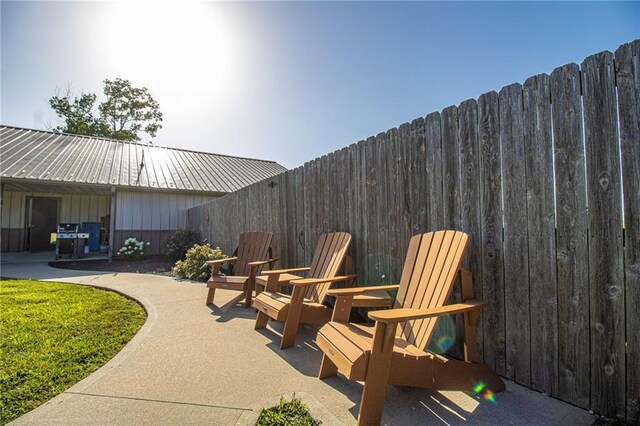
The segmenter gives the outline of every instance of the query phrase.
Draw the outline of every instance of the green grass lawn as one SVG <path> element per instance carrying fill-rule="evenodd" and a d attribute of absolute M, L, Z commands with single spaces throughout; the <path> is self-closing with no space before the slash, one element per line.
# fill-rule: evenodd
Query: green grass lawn
<path fill-rule="evenodd" d="M 78 285 L 21 280 L 2 279 L 0 286 L 0 424 L 5 424 L 40 405 L 90 374 L 118 353 L 144 323 L 146 314 L 138 304 L 115 293 Z"/>

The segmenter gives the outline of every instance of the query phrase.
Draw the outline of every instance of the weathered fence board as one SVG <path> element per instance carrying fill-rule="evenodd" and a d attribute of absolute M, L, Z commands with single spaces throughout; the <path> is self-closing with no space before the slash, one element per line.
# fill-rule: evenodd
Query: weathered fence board
<path fill-rule="evenodd" d="M 555 226 L 553 168 L 553 149 L 551 131 L 550 80 L 548 75 L 543 74 L 530 78 L 523 84 L 525 157 L 527 200 L 527 225 L 529 264 L 529 275 L 531 320 L 531 347 L 536 348 L 531 357 L 531 387 L 551 395 L 557 395 L 558 352 L 557 337 L 557 291 L 555 257 Z"/>
<path fill-rule="evenodd" d="M 591 389 L 599 391 L 591 394 L 591 407 L 598 412 L 606 412 L 625 418 L 625 385 L 624 289 L 621 214 L 621 186 L 616 104 L 615 77 L 613 55 L 608 51 L 586 58 L 582 64 L 582 86 L 585 124 L 584 128 L 587 170 L 587 189 L 589 220 L 589 276 L 591 332 Z"/>
<path fill-rule="evenodd" d="M 378 272 L 375 280 L 368 282 L 371 284 L 383 284 L 388 283 L 388 274 L 390 263 L 394 261 L 390 257 L 388 242 L 388 227 L 389 223 L 388 218 L 388 212 L 391 207 L 387 203 L 388 194 L 387 163 L 386 155 L 389 142 L 387 133 L 380 133 L 377 137 L 376 150 L 375 154 L 376 158 L 376 178 L 378 193 L 378 207 L 372 214 L 377 218 L 377 232 L 375 236 L 378 251 L 377 255 Z"/>
<path fill-rule="evenodd" d="M 489 306 L 483 310 L 483 347 L 484 361 L 502 375 L 506 374 L 505 309 L 504 291 L 503 238 L 503 216 L 501 196 L 502 187 L 500 137 L 499 96 L 493 91 L 480 96 L 478 103 L 478 134 L 481 147 L 480 152 L 481 218 L 481 241 L 482 289 L 483 299 L 489 302 Z"/>
<path fill-rule="evenodd" d="M 458 138 L 460 146 L 461 180 L 461 200 L 462 230 L 469 234 L 470 238 L 468 251 L 475 253 L 480 253 L 482 240 L 481 231 L 480 188 L 480 160 L 478 136 L 478 109 L 476 100 L 471 99 L 461 103 L 458 109 L 459 121 Z M 473 285 L 475 296 L 482 299 L 482 288 L 483 276 L 480 256 L 467 256 L 464 261 L 464 266 L 473 273 Z M 477 338 L 478 352 L 482 357 L 482 320 L 479 320 L 477 326 Z"/>
<path fill-rule="evenodd" d="M 361 229 L 361 224 L 363 215 L 362 204 L 361 169 L 360 157 L 362 152 L 362 146 L 364 142 L 360 141 L 359 143 L 350 146 L 350 164 L 351 192 L 352 200 L 349 206 L 349 230 L 356 229 Z M 356 261 L 355 267 L 358 274 L 361 274 L 365 265 L 360 264 L 362 249 L 362 238 L 360 234 L 352 235 L 352 241 L 350 250 Z M 363 283 L 362 277 L 358 280 Z"/>
<path fill-rule="evenodd" d="M 309 255 L 310 251 L 309 246 L 315 242 L 312 241 L 311 230 L 311 216 L 313 207 L 312 202 L 314 195 L 314 190 L 304 190 L 303 187 L 304 221 L 302 232 L 303 262 L 299 265 L 309 265 L 311 260 Z M 305 187 L 312 188 L 314 187 L 315 182 L 312 175 L 312 166 L 311 162 L 306 162 L 303 167 L 303 174 Z"/>
<path fill-rule="evenodd" d="M 500 124 L 500 134 L 502 154 L 504 236 L 505 319 L 509 325 L 506 329 L 506 375 L 521 384 L 530 385 L 530 317 L 529 294 L 526 186 L 523 122 L 523 109 L 522 86 L 516 83 L 502 89 L 499 94 Z"/>
<path fill-rule="evenodd" d="M 640 213 L 637 208 L 640 204 L 640 40 L 620 46 L 615 52 L 616 70 L 616 80 L 618 88 L 618 103 L 622 166 L 624 213 L 624 232 L 626 308 L 627 395 L 626 399 L 627 409 L 626 420 L 628 424 L 640 424 L 640 327 L 638 327 L 640 308 Z"/>
<path fill-rule="evenodd" d="M 364 216 L 365 224 L 364 229 L 367 249 L 365 254 L 364 261 L 368 266 L 362 273 L 365 283 L 375 284 L 380 273 L 378 242 L 378 216 L 370 207 L 366 209 L 371 213 Z M 379 190 L 378 185 L 378 150 L 377 145 L 382 143 L 383 135 L 379 133 L 377 137 L 371 137 L 367 139 L 365 144 L 366 178 L 366 197 L 367 207 L 370 205 L 381 207 Z"/>
<path fill-rule="evenodd" d="M 587 217 L 586 200 L 585 164 L 582 129 L 582 116 L 580 78 L 579 67 L 575 64 L 568 64 L 553 71 L 551 75 L 551 90 L 555 163 L 556 211 L 556 260 L 558 291 L 558 396 L 562 399 L 585 408 L 589 406 L 590 385 L 589 372 L 589 358 L 585 356 L 589 351 L 589 298 L 588 275 Z"/>
<path fill-rule="evenodd" d="M 460 170 L 460 142 L 458 136 L 458 109 L 454 105 L 444 109 L 441 114 L 442 122 L 441 130 L 442 140 L 442 160 L 443 186 L 443 207 L 444 227 L 448 229 L 462 229 L 461 191 Z M 447 353 L 460 359 L 463 354 L 462 342 L 458 338 Z M 456 315 L 450 317 L 455 323 L 455 336 L 461 336 L 463 332 L 462 316 Z M 460 302 L 461 296 L 459 291 L 453 291 L 450 298 L 449 303 L 455 303 Z M 460 289 L 460 280 L 456 279 L 455 288 Z M 447 321 L 446 317 L 438 321 Z"/>
<path fill-rule="evenodd" d="M 388 189 L 387 195 L 388 215 L 389 230 L 388 241 L 389 255 L 393 261 L 390 262 L 389 273 L 389 279 L 391 283 L 399 283 L 401 267 L 396 259 L 398 253 L 405 253 L 406 247 L 401 246 L 400 239 L 400 210 L 397 205 L 402 201 L 398 193 L 399 181 L 399 144 L 398 129 L 393 128 L 387 131 L 388 144 L 387 163 Z"/>
<path fill-rule="evenodd" d="M 396 188 L 398 199 L 398 203 L 397 207 L 399 214 L 397 218 L 399 220 L 398 235 L 398 244 L 400 253 L 405 253 L 407 249 L 411 235 L 411 225 L 410 198 L 409 193 L 412 189 L 408 187 L 408 178 L 410 162 L 409 156 L 411 140 L 411 125 L 408 123 L 404 123 L 398 128 L 397 161 L 397 175 Z M 402 261 L 401 259 L 398 266 L 400 269 Z M 396 277 L 399 281 L 400 276 Z"/>
<path fill-rule="evenodd" d="M 465 264 L 473 273 L 476 294 L 490 303 L 480 316 L 478 345 L 483 360 L 502 375 L 582 407 L 637 424 L 640 414 L 640 245 L 640 41 L 620 46 L 614 57 L 609 51 L 587 58 L 579 68 L 575 63 L 501 89 L 412 121 L 194 209 L 188 213 L 190 226 L 227 252 L 234 250 L 240 232 L 266 229 L 275 233 L 274 246 L 283 267 L 309 264 L 319 234 L 336 230 L 352 232 L 352 251 L 361 284 L 398 283 L 409 236 L 420 232 L 445 228 L 464 229 L 472 238 Z M 452 355 L 462 356 L 460 343 L 449 350 Z"/>
<path fill-rule="evenodd" d="M 441 115 L 438 111 L 425 117 L 426 167 L 424 170 L 427 189 L 427 197 L 426 214 L 427 218 L 426 229 L 429 231 L 435 231 L 444 228 L 443 208 L 443 185 L 442 162 L 441 125 Z"/>
<path fill-rule="evenodd" d="M 408 171 L 406 184 L 408 199 L 410 225 L 409 237 L 416 234 L 425 232 L 427 227 L 426 208 L 428 204 L 426 178 L 424 171 L 426 163 L 425 123 L 423 118 L 417 118 L 411 122 L 409 150 L 407 154 L 407 159 L 410 165 L 405 169 Z"/>
<path fill-rule="evenodd" d="M 305 249 L 305 220 L 306 216 L 305 207 L 304 187 L 305 183 L 304 170 L 303 166 L 296 168 L 295 171 L 295 191 L 296 211 L 295 215 L 296 225 L 296 234 L 295 238 L 296 248 L 296 260 L 295 264 L 285 265 L 290 267 L 304 265 L 306 260 Z"/>
<path fill-rule="evenodd" d="M 444 226 L 449 229 L 461 229 L 462 225 L 462 219 L 460 199 L 460 150 L 457 132 L 458 118 L 458 112 L 457 107 L 452 106 L 442 110 L 442 156 L 443 160 L 442 164 L 443 182 L 443 208 Z"/>

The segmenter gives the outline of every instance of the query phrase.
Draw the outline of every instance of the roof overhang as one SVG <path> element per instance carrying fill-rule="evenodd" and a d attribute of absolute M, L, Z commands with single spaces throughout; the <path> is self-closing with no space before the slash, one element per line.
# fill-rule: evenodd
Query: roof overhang
<path fill-rule="evenodd" d="M 11 191 L 50 193 L 65 193 L 81 195 L 110 195 L 112 187 L 118 190 L 133 191 L 139 191 L 161 193 L 182 193 L 215 196 L 227 195 L 221 192 L 211 192 L 191 190 L 187 190 L 156 188 L 128 186 L 97 184 L 91 184 L 79 182 L 63 182 L 47 181 L 31 179 L 21 179 L 2 177 L 0 181 L 4 190 Z"/>

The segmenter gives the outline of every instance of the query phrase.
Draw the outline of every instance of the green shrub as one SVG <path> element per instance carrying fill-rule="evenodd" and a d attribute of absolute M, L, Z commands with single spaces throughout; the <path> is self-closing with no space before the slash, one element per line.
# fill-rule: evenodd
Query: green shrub
<path fill-rule="evenodd" d="M 321 424 L 321 422 L 313 418 L 309 413 L 307 406 L 299 398 L 295 398 L 295 393 L 290 401 L 286 401 L 285 397 L 280 397 L 279 404 L 268 409 L 263 409 L 260 413 L 256 426 L 316 426 Z"/>
<path fill-rule="evenodd" d="M 149 242 L 145 243 L 141 241 L 138 241 L 135 237 L 131 237 L 124 241 L 123 247 L 117 252 L 118 257 L 128 260 L 142 260 L 145 256 L 145 249 L 147 249 L 150 244 Z"/>
<path fill-rule="evenodd" d="M 196 232 L 189 230 L 180 230 L 172 233 L 169 237 L 166 244 L 164 254 L 170 261 L 175 262 L 179 260 L 184 260 L 186 255 L 187 250 L 196 244 L 200 241 L 200 235 Z"/>
<path fill-rule="evenodd" d="M 191 248 L 187 250 L 185 260 L 177 262 L 172 270 L 179 278 L 189 279 L 206 282 L 210 275 L 211 269 L 206 263 L 206 261 L 213 260 L 223 259 L 227 257 L 220 249 L 219 247 L 213 248 L 208 244 L 200 245 L 196 244 Z"/>

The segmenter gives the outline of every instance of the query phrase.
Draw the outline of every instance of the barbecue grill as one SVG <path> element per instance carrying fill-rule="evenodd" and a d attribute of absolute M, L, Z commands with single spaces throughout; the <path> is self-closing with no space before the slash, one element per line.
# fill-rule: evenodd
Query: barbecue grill
<path fill-rule="evenodd" d="M 79 224 L 62 223 L 57 226 L 56 241 L 56 260 L 60 258 L 64 255 L 68 255 L 72 259 L 84 257 L 86 240 L 91 236 L 87 233 L 79 233 Z"/>

